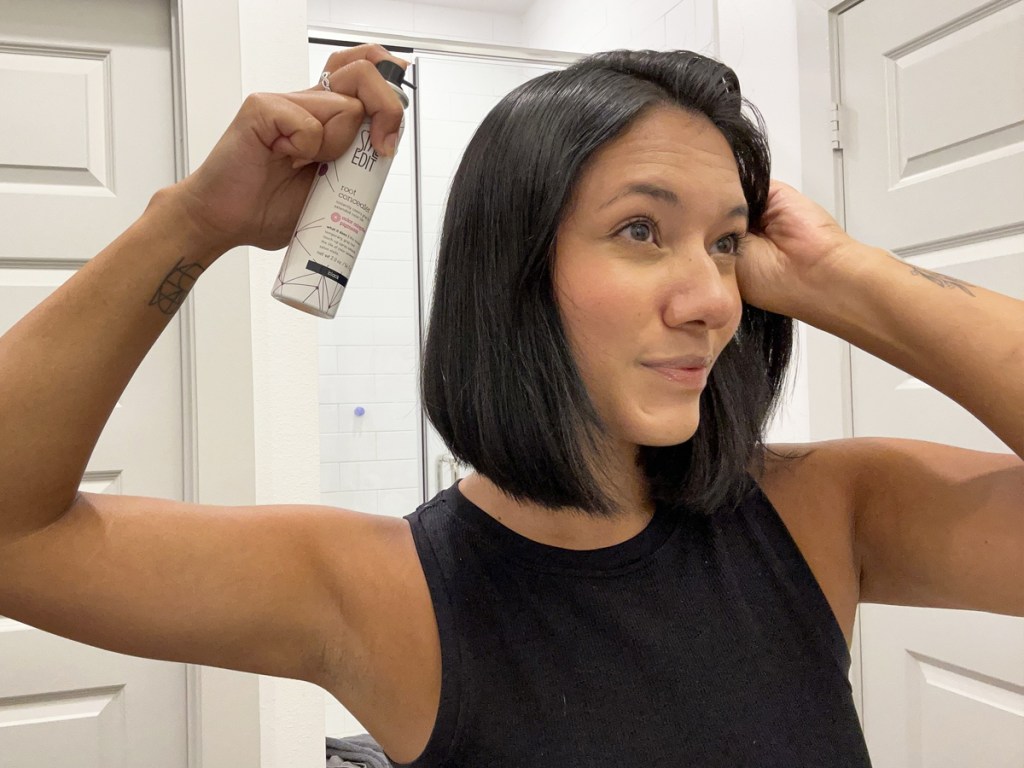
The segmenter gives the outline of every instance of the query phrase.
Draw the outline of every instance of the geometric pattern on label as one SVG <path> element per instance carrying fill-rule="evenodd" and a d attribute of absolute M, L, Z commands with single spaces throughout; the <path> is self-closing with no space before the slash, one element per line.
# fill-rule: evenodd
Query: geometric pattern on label
<path fill-rule="evenodd" d="M 315 295 L 315 305 L 322 312 L 335 311 L 340 302 L 344 289 L 342 285 L 321 275 L 311 272 L 307 272 L 283 281 L 279 275 L 275 281 L 274 294 L 283 296 L 307 305 L 311 304 Z"/>

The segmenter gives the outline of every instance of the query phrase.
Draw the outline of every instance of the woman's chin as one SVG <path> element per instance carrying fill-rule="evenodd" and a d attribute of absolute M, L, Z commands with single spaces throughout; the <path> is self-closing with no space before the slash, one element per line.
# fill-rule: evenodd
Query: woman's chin
<path fill-rule="evenodd" d="M 657 424 L 649 424 L 644 428 L 640 428 L 633 430 L 632 442 L 641 445 L 652 447 L 664 447 L 682 444 L 691 439 L 695 433 L 698 425 L 689 419 L 688 421 L 681 423 L 674 423 L 667 421 Z"/>

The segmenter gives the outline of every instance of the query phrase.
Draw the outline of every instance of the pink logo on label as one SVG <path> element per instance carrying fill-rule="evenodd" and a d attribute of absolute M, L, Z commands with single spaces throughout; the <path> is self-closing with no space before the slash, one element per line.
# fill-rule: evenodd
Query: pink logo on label
<path fill-rule="evenodd" d="M 331 214 L 331 220 L 336 223 L 340 221 L 341 217 L 339 213 L 335 212 Z"/>

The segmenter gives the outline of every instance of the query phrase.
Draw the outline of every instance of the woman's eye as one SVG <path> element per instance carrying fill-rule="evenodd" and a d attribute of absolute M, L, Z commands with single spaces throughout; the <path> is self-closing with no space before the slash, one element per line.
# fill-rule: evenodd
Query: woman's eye
<path fill-rule="evenodd" d="M 648 221 L 638 220 L 627 225 L 624 229 L 632 239 L 639 241 L 649 241 L 653 236 L 653 227 Z"/>
<path fill-rule="evenodd" d="M 742 247 L 742 242 L 745 236 L 737 233 L 734 233 L 721 238 L 716 242 L 716 246 L 721 246 L 725 243 L 725 252 L 730 255 L 740 255 Z"/>

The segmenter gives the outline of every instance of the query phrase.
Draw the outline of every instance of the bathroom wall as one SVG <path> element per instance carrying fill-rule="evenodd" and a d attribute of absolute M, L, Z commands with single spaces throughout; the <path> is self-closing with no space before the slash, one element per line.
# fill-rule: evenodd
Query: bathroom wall
<path fill-rule="evenodd" d="M 521 10 L 529 0 L 507 0 L 503 2 L 469 2 L 442 4 L 426 3 L 410 0 L 308 0 L 308 18 L 311 25 L 329 24 L 372 32 L 389 32 L 426 38 L 517 45 L 521 44 L 522 26 Z"/>
<path fill-rule="evenodd" d="M 655 49 L 686 49 L 714 55 L 717 41 L 715 31 L 715 0 L 534 0 L 524 15 L 524 41 L 532 47 L 591 52 L 616 48 Z"/>

